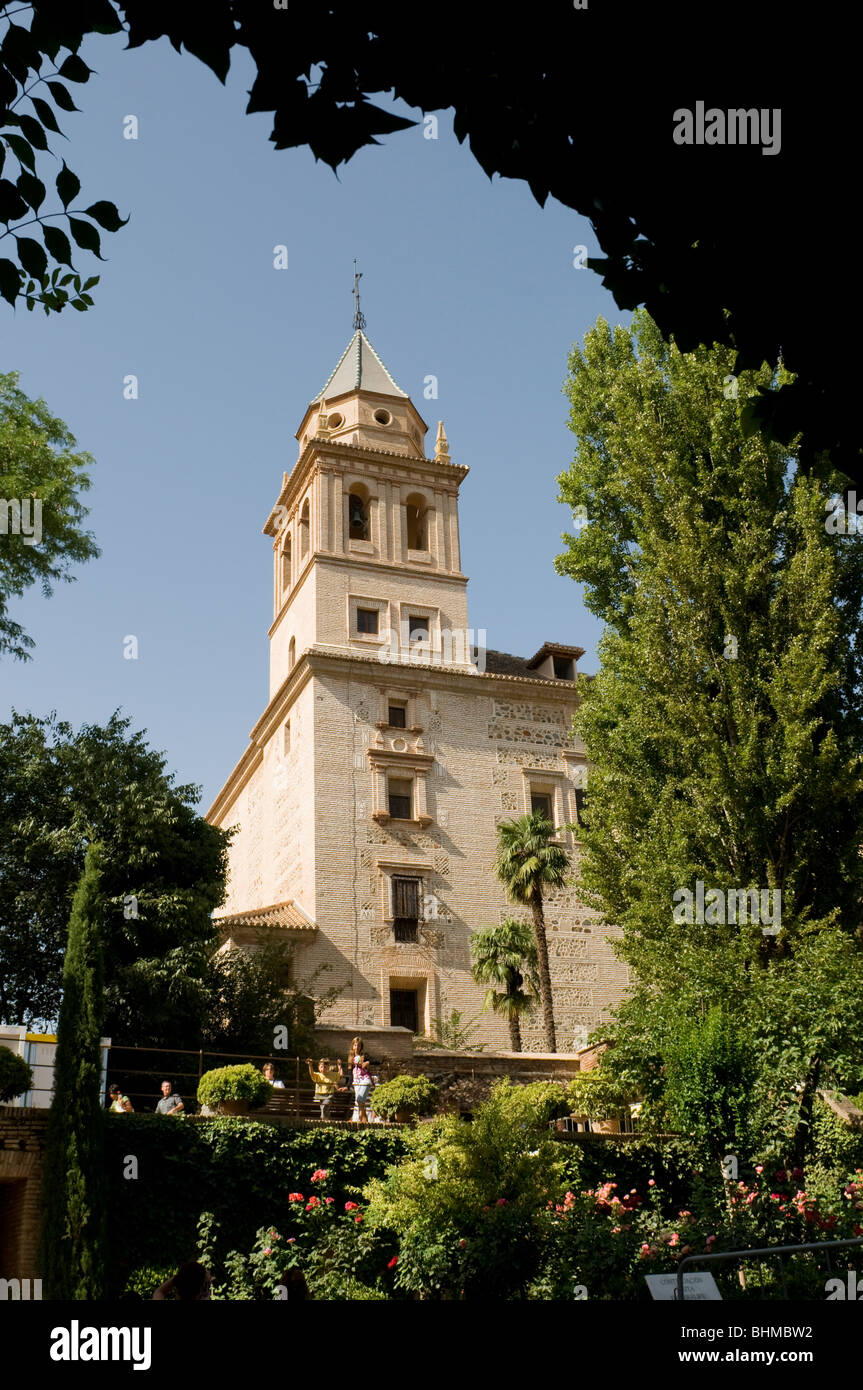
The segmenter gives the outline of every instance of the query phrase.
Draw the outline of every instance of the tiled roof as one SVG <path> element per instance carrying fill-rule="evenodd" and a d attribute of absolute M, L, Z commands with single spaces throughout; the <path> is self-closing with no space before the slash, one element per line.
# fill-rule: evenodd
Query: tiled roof
<path fill-rule="evenodd" d="M 485 672 L 492 674 L 500 674 L 520 676 L 531 676 L 526 659 L 515 655 L 503 652 L 487 649 L 485 653 Z"/>
<path fill-rule="evenodd" d="M 271 926 L 298 930 L 315 931 L 317 926 L 306 917 L 292 900 L 263 908 L 253 909 L 242 913 L 213 916 L 214 924 L 221 930 L 230 930 L 243 927 L 264 927 Z"/>
<path fill-rule="evenodd" d="M 407 394 L 399 388 L 361 329 L 358 328 L 329 379 L 314 400 L 332 399 L 349 392 L 359 389 L 387 395 L 394 395 L 407 398 Z"/>

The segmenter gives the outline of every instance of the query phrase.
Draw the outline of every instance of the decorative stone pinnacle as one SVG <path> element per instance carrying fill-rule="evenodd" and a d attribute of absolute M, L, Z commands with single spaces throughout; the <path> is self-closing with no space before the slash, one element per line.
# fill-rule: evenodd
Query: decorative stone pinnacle
<path fill-rule="evenodd" d="M 435 446 L 435 461 L 444 462 L 451 462 L 446 433 L 444 427 L 443 422 L 439 420 Z"/>

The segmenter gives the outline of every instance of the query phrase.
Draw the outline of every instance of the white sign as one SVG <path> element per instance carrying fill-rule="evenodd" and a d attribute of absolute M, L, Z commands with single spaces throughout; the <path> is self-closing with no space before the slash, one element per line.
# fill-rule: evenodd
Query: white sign
<path fill-rule="evenodd" d="M 683 1273 L 684 1301 L 722 1301 L 722 1297 L 712 1275 L 708 1273 Z M 653 1300 L 668 1301 L 677 1300 L 677 1276 L 673 1274 L 655 1274 L 645 1276 Z"/>

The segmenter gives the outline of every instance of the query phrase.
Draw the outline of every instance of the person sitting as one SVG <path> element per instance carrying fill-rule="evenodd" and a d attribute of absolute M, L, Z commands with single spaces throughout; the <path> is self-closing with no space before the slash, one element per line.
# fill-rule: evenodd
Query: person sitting
<path fill-rule="evenodd" d="M 134 1109 L 127 1095 L 121 1094 L 120 1088 L 116 1084 L 109 1087 L 109 1095 L 111 1103 L 109 1106 L 109 1111 L 115 1113 L 134 1113 Z"/>
<path fill-rule="evenodd" d="M 283 1081 L 275 1078 L 275 1068 L 273 1062 L 266 1062 L 262 1068 L 262 1072 L 266 1080 L 268 1080 L 273 1087 L 280 1089 L 285 1089 L 285 1085 Z"/>

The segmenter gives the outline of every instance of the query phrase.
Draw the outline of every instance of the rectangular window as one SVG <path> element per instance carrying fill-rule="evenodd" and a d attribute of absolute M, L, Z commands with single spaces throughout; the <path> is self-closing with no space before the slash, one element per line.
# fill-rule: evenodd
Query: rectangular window
<path fill-rule="evenodd" d="M 418 1031 L 419 1016 L 417 990 L 406 990 L 390 989 L 390 1018 L 391 1026 L 408 1027 L 415 1035 Z"/>
<path fill-rule="evenodd" d="M 580 787 L 575 789 L 576 812 L 577 822 L 580 824 L 584 823 L 583 818 L 586 802 L 586 789 Z"/>
<path fill-rule="evenodd" d="M 390 703 L 388 706 L 388 723 L 390 727 L 401 728 L 406 728 L 406 705 L 401 703 Z"/>
<path fill-rule="evenodd" d="M 416 642 L 428 642 L 429 638 L 429 619 L 426 617 L 414 616 L 410 616 L 408 621 L 409 627 L 409 639 L 411 643 Z"/>
<path fill-rule="evenodd" d="M 388 782 L 388 806 L 389 814 L 392 818 L 410 820 L 412 813 L 412 782 L 408 780 L 394 779 L 390 778 Z"/>
<path fill-rule="evenodd" d="M 552 796 L 547 793 L 536 793 L 531 790 L 531 813 L 540 812 L 548 821 L 553 821 L 553 817 Z"/>
<path fill-rule="evenodd" d="M 553 656 L 553 662 L 554 678 L 571 681 L 575 680 L 574 664 L 573 659 L 555 656 Z"/>
<path fill-rule="evenodd" d="M 394 877 L 392 882 L 394 933 L 396 942 L 411 942 L 417 940 L 418 925 L 420 918 L 420 900 L 421 880 L 416 878 Z"/>
<path fill-rule="evenodd" d="M 376 609 L 357 608 L 356 617 L 357 632 L 363 634 L 377 635 L 379 628 L 379 615 Z"/>

